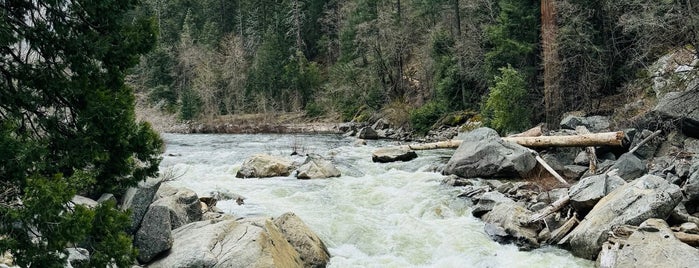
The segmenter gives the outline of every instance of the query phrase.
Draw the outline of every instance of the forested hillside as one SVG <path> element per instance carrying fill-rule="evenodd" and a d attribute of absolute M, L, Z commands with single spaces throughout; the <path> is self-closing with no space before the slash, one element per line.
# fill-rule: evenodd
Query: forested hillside
<path fill-rule="evenodd" d="M 231 0 L 145 0 L 139 12 L 141 16 L 152 17 L 159 30 L 158 48 L 147 55 L 134 72 L 131 80 L 139 92 L 148 99 L 149 104 L 187 120 L 212 118 L 232 114 L 305 111 L 308 117 L 326 116 L 338 120 L 366 120 L 373 112 L 381 111 L 396 125 L 409 125 L 422 132 L 443 115 L 453 111 L 476 110 L 492 125 L 501 131 L 518 130 L 538 121 L 556 122 L 564 112 L 576 110 L 600 113 L 599 98 L 624 93 L 624 84 L 632 79 L 645 76 L 644 67 L 672 48 L 683 47 L 695 53 L 699 40 L 699 3 L 695 0 L 467 0 L 269 0 L 253 1 Z"/>

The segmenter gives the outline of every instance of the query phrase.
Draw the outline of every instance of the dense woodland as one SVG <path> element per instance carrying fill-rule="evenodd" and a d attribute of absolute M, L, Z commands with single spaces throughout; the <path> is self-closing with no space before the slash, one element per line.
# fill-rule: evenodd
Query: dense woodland
<path fill-rule="evenodd" d="M 160 30 L 157 49 L 146 56 L 131 78 L 138 91 L 147 95 L 151 105 L 179 115 L 181 119 L 204 119 L 230 114 L 305 111 L 308 117 L 327 116 L 343 120 L 366 120 L 370 114 L 381 110 L 397 125 L 410 125 L 417 130 L 424 130 L 446 113 L 463 110 L 479 111 L 491 125 L 502 131 L 513 131 L 527 126 L 531 120 L 554 122 L 565 112 L 577 109 L 595 113 L 600 97 L 622 93 L 624 82 L 647 75 L 642 68 L 672 48 L 683 47 L 696 51 L 699 40 L 699 3 L 695 0 L 544 0 L 540 1 L 522 0 L 278 0 L 248 1 L 232 0 L 176 1 L 147 0 L 138 12 L 143 16 L 152 17 Z"/>

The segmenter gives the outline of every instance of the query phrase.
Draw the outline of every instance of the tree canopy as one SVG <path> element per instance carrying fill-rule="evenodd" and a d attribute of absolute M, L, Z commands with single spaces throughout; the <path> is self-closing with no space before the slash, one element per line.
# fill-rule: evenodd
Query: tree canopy
<path fill-rule="evenodd" d="M 91 266 L 105 266 L 112 262 L 120 266 L 131 265 L 135 253 L 124 230 L 129 221 L 124 213 L 117 210 L 113 202 L 107 202 L 92 211 L 80 205 L 67 205 L 75 193 L 95 198 L 104 193 L 122 194 L 126 188 L 157 173 L 163 143 L 147 123 L 137 123 L 135 119 L 133 90 L 123 83 L 127 70 L 138 63 L 140 55 L 150 51 L 155 46 L 155 26 L 151 19 L 135 16 L 132 11 L 139 1 L 129 0 L 89 1 L 73 0 L 41 1 L 20 0 L 16 1 L 0 1 L 0 74 L 0 182 L 4 191 L 0 205 L 0 252 L 11 251 L 17 264 L 23 267 L 63 267 L 66 247 L 79 245 L 91 251 Z"/>

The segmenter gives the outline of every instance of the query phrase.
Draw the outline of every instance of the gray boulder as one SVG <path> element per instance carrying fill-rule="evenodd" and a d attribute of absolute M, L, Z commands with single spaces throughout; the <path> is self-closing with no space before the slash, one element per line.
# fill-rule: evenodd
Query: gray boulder
<path fill-rule="evenodd" d="M 409 161 L 413 159 L 417 158 L 417 154 L 412 150 L 406 147 L 390 147 L 382 148 L 378 149 L 372 153 L 372 161 L 375 162 L 383 163 L 401 161 Z"/>
<path fill-rule="evenodd" d="M 583 215 L 592 209 L 598 201 L 618 187 L 626 183 L 623 179 L 617 176 L 609 176 L 605 174 L 602 174 L 584 178 L 570 188 L 568 192 L 571 205 L 582 215 Z"/>
<path fill-rule="evenodd" d="M 184 188 L 177 188 L 164 184 L 156 194 L 156 199 L 150 206 L 162 206 L 168 208 L 171 229 L 175 229 L 185 224 L 200 220 L 202 213 L 202 208 L 200 200 L 196 193 L 191 190 Z"/>
<path fill-rule="evenodd" d="M 373 129 L 370 127 L 365 127 L 361 129 L 360 129 L 357 135 L 358 138 L 360 139 L 371 140 L 378 139 L 379 137 L 378 133 Z"/>
<path fill-rule="evenodd" d="M 233 268 L 258 267 L 303 267 L 303 262 L 298 253 L 285 238 L 277 226 L 273 224 L 271 220 L 264 218 L 243 221 L 225 220 L 198 221 L 183 226 L 173 231 L 174 243 L 168 255 L 150 264 L 149 267 L 157 268 L 184 267 L 229 267 Z"/>
<path fill-rule="evenodd" d="M 292 161 L 285 159 L 264 154 L 257 154 L 245 160 L 236 175 L 239 178 L 262 178 L 282 176 L 288 176 L 293 168 Z"/>
<path fill-rule="evenodd" d="M 74 207 L 74 205 L 81 205 L 91 209 L 95 208 L 98 204 L 98 202 L 90 198 L 78 195 L 74 195 L 69 204 L 70 207 Z"/>
<path fill-rule="evenodd" d="M 633 154 L 626 153 L 621 155 L 617 161 L 608 169 L 611 170 L 616 170 L 616 175 L 617 175 L 627 181 L 633 180 L 645 174 L 648 170 L 646 165 L 646 161 L 642 160 Z"/>
<path fill-rule="evenodd" d="M 696 267 L 699 262 L 699 250 L 680 241 L 676 238 L 666 222 L 661 219 L 652 218 L 645 221 L 625 240 L 618 242 L 613 247 L 611 243 L 605 243 L 605 247 L 603 251 L 599 256 L 597 264 L 599 268 L 646 267 L 650 268 L 661 267 Z"/>
<path fill-rule="evenodd" d="M 139 183 L 137 187 L 130 187 L 126 192 L 123 198 L 123 202 L 121 206 L 121 210 L 131 210 L 130 219 L 131 217 L 131 222 L 130 233 L 135 233 L 138 229 L 141 222 L 162 182 L 160 179 L 150 178 Z"/>
<path fill-rule="evenodd" d="M 89 262 L 90 258 L 90 253 L 87 249 L 74 247 L 66 248 L 67 254 L 67 259 L 66 268 L 81 267 L 86 267 Z"/>
<path fill-rule="evenodd" d="M 673 209 L 682 199 L 682 194 L 678 186 L 670 184 L 662 178 L 651 175 L 646 175 L 631 182 L 619 187 L 600 200 L 573 231 L 566 236 L 560 243 L 566 245 L 576 256 L 590 259 L 594 259 L 601 250 L 603 242 L 607 240 L 609 231 L 612 226 L 625 224 L 632 225 L 637 225 L 650 218 L 665 218 L 671 213 Z"/>
<path fill-rule="evenodd" d="M 537 236 L 540 228 L 536 225 L 527 225 L 523 224 L 531 217 L 532 212 L 518 204 L 514 203 L 502 203 L 497 205 L 489 212 L 484 215 L 482 219 L 486 223 L 485 230 L 488 235 L 494 240 L 500 243 L 513 243 L 523 250 L 528 250 L 538 248 Z"/>
<path fill-rule="evenodd" d="M 658 148 L 662 141 L 662 138 L 658 137 L 655 137 L 648 142 L 642 145 L 637 149 L 635 153 L 639 158 L 644 159 L 649 159 L 653 157 L 658 149 Z M 637 132 L 634 136 L 629 148 L 634 148 L 642 141 L 651 135 L 653 131 L 643 129 L 641 132 Z"/>
<path fill-rule="evenodd" d="M 652 111 L 656 114 L 664 118 L 674 119 L 678 119 L 681 121 L 682 131 L 688 136 L 695 137 L 695 138 L 699 137 L 699 109 L 697 105 L 699 102 L 699 85 L 694 85 L 696 86 L 683 92 L 671 92 L 662 97 Z"/>
<path fill-rule="evenodd" d="M 578 126 L 584 126 L 591 132 L 597 132 L 608 131 L 610 127 L 610 122 L 608 117 L 602 116 L 594 116 L 584 117 L 572 115 L 568 115 L 560 123 L 560 127 L 563 129 L 569 129 L 574 130 Z"/>
<path fill-rule="evenodd" d="M 683 190 L 686 196 L 690 202 L 695 203 L 699 203 L 699 160 L 693 163 L 690 169 L 689 176 Z"/>
<path fill-rule="evenodd" d="M 134 246 L 138 249 L 139 253 L 137 259 L 142 263 L 146 263 L 150 261 L 159 254 L 171 248 L 174 241 L 171 233 L 170 214 L 169 207 L 157 205 L 152 205 L 144 216 L 143 221 L 139 229 L 134 236 Z"/>
<path fill-rule="evenodd" d="M 329 261 L 330 255 L 325 245 L 319 237 L 313 232 L 309 228 L 300 218 L 293 213 L 286 213 L 274 220 L 274 224 L 278 227 L 282 235 L 291 245 L 298 252 L 304 267 L 325 267 Z"/>
<path fill-rule="evenodd" d="M 311 154 L 307 158 L 304 163 L 298 168 L 297 179 L 312 179 L 323 178 L 338 177 L 342 174 L 340 172 L 331 161 L 326 160 L 319 156 Z"/>
<path fill-rule="evenodd" d="M 460 137 L 464 140 L 445 166 L 444 173 L 448 175 L 452 174 L 467 178 L 480 177 L 488 178 L 499 177 L 509 178 L 514 177 L 519 177 L 533 169 L 536 164 L 536 160 L 530 150 L 517 144 L 503 141 L 499 136 L 496 131 L 488 128 L 480 128 Z"/>
<path fill-rule="evenodd" d="M 514 201 L 503 194 L 499 192 L 495 191 L 490 191 L 492 192 L 487 192 L 482 195 L 478 200 L 478 201 L 471 211 L 472 215 L 476 217 L 480 217 L 493 209 L 497 204 L 506 203 L 514 203 Z"/>

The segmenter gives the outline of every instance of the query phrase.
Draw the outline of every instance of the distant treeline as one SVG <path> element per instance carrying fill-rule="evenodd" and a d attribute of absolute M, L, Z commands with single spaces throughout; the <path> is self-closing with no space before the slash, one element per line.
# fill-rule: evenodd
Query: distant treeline
<path fill-rule="evenodd" d="M 230 114 L 304 111 L 311 117 L 324 115 L 343 120 L 362 120 L 375 111 L 388 110 L 394 123 L 409 125 L 421 131 L 444 114 L 460 110 L 479 110 L 485 119 L 502 131 L 512 131 L 526 126 L 530 120 L 555 122 L 565 111 L 580 110 L 595 111 L 597 103 L 592 100 L 620 93 L 628 80 L 647 75 L 642 68 L 671 48 L 682 47 L 695 51 L 699 41 L 699 4 L 692 0 L 405 0 L 265 0 L 253 1 L 231 0 L 145 0 L 138 14 L 152 18 L 159 29 L 158 47 L 133 71 L 132 82 L 139 92 L 146 93 L 151 104 L 173 113 L 186 120 Z"/>

